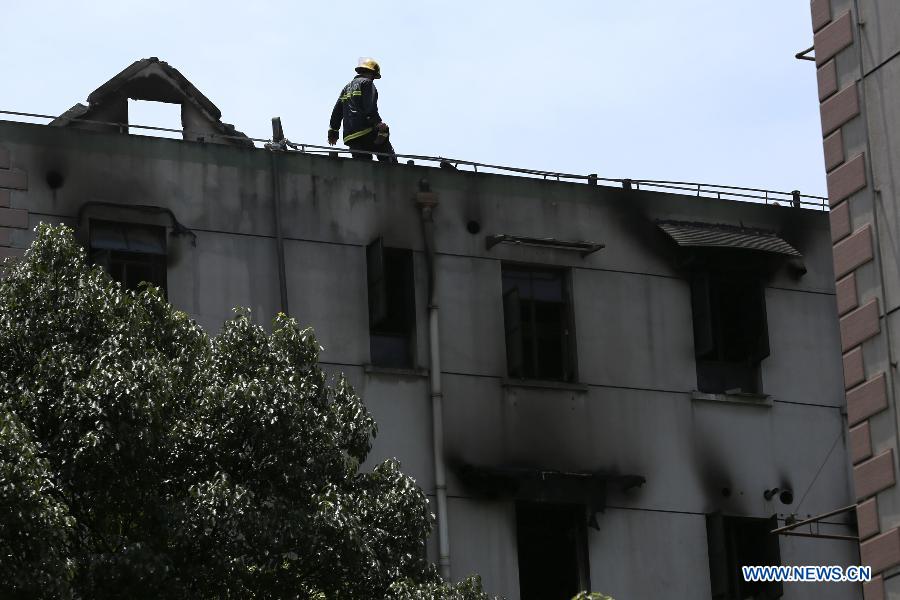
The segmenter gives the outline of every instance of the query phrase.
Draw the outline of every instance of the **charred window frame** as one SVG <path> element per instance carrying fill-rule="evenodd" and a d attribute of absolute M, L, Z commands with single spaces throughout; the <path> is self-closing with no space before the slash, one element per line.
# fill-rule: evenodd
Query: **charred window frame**
<path fill-rule="evenodd" d="M 707 515 L 707 536 L 712 600 L 742 600 L 749 598 L 770 600 L 782 597 L 784 588 L 780 582 L 744 582 L 741 566 L 776 566 L 781 564 L 780 548 L 778 535 L 769 532 L 778 527 L 777 515 L 767 519 L 725 516 L 719 513 Z"/>
<path fill-rule="evenodd" d="M 520 600 L 544 600 L 548 598 L 573 598 L 580 590 L 590 589 L 588 550 L 585 510 L 583 505 L 569 505 L 534 502 L 517 502 L 516 510 L 517 553 L 519 566 Z"/>
<path fill-rule="evenodd" d="M 383 239 L 379 238 L 367 246 L 367 272 L 371 365 L 388 368 L 413 368 L 415 361 L 415 289 L 412 251 L 408 249 L 384 248 Z"/>
<path fill-rule="evenodd" d="M 695 273 L 691 282 L 694 342 L 697 369 L 698 391 L 710 393 L 720 393 L 738 391 L 745 393 L 761 393 L 759 365 L 770 353 L 766 313 L 765 290 L 762 279 L 758 274 L 738 271 L 733 272 L 705 271 Z"/>
<path fill-rule="evenodd" d="M 160 226 L 117 222 L 91 219 L 89 223 L 90 247 L 90 258 L 92 263 L 101 266 L 115 280 L 121 283 L 125 289 L 136 290 L 143 281 L 162 289 L 163 296 L 167 296 L 167 247 L 165 227 Z"/>
<path fill-rule="evenodd" d="M 572 382 L 577 379 L 570 277 L 567 270 L 503 264 L 502 269 L 502 286 L 508 375 L 515 378 Z"/>

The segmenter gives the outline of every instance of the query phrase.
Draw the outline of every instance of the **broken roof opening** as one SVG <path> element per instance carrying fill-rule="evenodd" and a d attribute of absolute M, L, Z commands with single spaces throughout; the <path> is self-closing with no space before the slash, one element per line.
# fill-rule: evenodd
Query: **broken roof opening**
<path fill-rule="evenodd" d="M 169 129 L 181 129 L 182 108 L 180 104 L 167 102 L 144 100 L 137 100 L 129 98 L 127 110 L 128 122 L 155 127 Z M 173 131 L 149 130 L 137 128 L 129 128 L 129 134 L 179 139 L 184 135 Z"/>
<path fill-rule="evenodd" d="M 88 95 L 87 105 L 79 103 L 51 122 L 52 126 L 65 126 L 104 131 L 119 131 L 129 123 L 129 100 L 134 100 L 170 103 L 180 106 L 180 121 L 183 139 L 253 147 L 252 141 L 232 125 L 221 121 L 221 111 L 185 77 L 178 70 L 156 57 L 152 57 L 136 61 Z M 106 123 L 86 123 L 78 120 L 104 122 Z"/>

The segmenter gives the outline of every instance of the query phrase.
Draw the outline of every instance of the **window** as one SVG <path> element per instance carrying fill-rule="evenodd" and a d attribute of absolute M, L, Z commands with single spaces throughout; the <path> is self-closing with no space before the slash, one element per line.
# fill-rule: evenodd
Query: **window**
<path fill-rule="evenodd" d="M 90 257 L 92 262 L 101 266 L 117 281 L 121 282 L 126 289 L 136 290 L 141 282 L 145 281 L 160 288 L 165 296 L 167 289 L 166 249 L 166 233 L 164 227 L 147 225 L 90 220 Z"/>
<path fill-rule="evenodd" d="M 695 350 L 697 367 L 698 389 L 703 392 L 714 393 L 733 392 L 758 393 L 760 389 L 759 362 L 769 355 L 769 350 L 764 287 L 758 277 L 744 273 L 697 273 L 692 280 L 692 300 Z"/>
<path fill-rule="evenodd" d="M 769 533 L 778 526 L 777 518 L 764 519 L 741 517 L 727 517 L 718 513 L 707 516 L 707 532 L 712 600 L 766 600 L 780 598 L 783 592 L 781 582 L 744 582 L 741 569 L 742 566 L 776 566 L 781 564 L 778 535 Z"/>
<path fill-rule="evenodd" d="M 586 521 L 584 507 L 576 505 L 559 505 L 539 503 L 519 503 L 516 507 L 517 545 L 520 591 L 520 600 L 570 599 L 582 590 L 590 589 L 588 573 Z"/>
<path fill-rule="evenodd" d="M 561 270 L 527 268 L 504 265 L 502 269 L 503 296 L 508 374 L 512 377 L 564 381 L 575 381 L 574 337 L 572 331 L 566 273 Z"/>
<path fill-rule="evenodd" d="M 367 247 L 367 270 L 371 361 L 374 366 L 394 368 L 410 368 L 414 367 L 415 311 L 415 296 L 412 250 L 384 248 L 381 237 Z"/>

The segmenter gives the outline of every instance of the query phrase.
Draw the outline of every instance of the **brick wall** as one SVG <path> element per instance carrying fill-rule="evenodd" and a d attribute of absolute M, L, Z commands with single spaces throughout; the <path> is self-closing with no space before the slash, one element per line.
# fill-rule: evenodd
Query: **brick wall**
<path fill-rule="evenodd" d="M 859 146 L 852 147 L 845 142 L 845 127 L 859 128 L 863 104 L 860 76 L 847 65 L 857 65 L 856 22 L 849 3 L 841 0 L 812 0 L 811 5 L 823 145 L 831 219 L 837 310 L 839 316 L 847 408 L 848 438 L 856 499 L 861 562 L 872 567 L 877 577 L 863 587 L 866 600 L 884 600 L 886 583 L 881 574 L 900 565 L 900 529 L 889 523 L 879 511 L 878 495 L 895 488 L 897 468 L 894 445 L 874 442 L 871 420 L 890 407 L 890 374 L 866 363 L 866 348 L 872 344 L 887 344 L 883 331 L 884 291 L 879 282 L 875 289 L 866 289 L 862 302 L 858 282 L 873 280 L 860 275 L 862 269 L 871 269 L 876 260 L 877 234 L 871 211 L 860 204 L 871 201 L 868 158 Z"/>

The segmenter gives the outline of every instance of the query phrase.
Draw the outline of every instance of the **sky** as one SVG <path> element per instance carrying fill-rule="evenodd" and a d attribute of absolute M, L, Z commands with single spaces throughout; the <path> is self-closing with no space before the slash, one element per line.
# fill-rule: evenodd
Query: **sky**
<path fill-rule="evenodd" d="M 826 195 L 814 63 L 793 58 L 813 42 L 807 1 L 650 0 L 460 1 L 316 1 L 94 0 L 78 3 L 35 0 L 24 2 L 6 0 L 0 25 L 1 109 L 58 115 L 138 58 L 156 56 L 174 66 L 222 110 L 223 119 L 253 137 L 271 137 L 271 117 L 280 116 L 289 140 L 324 145 L 332 106 L 361 56 L 372 56 L 381 63 L 383 78 L 377 81 L 380 113 L 391 129 L 391 141 L 398 152 L 605 177 L 685 181 L 744 186 Z M 131 117 L 131 123 L 178 127 L 177 112 L 147 109 Z"/>

